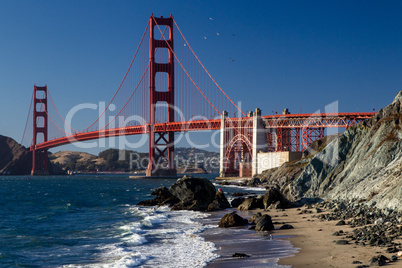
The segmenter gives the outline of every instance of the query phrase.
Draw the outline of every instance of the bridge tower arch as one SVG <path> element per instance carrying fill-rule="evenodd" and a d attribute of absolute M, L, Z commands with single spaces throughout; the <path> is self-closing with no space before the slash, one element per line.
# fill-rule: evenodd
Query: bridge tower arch
<path fill-rule="evenodd" d="M 41 87 L 34 85 L 33 110 L 33 137 L 32 144 L 30 149 L 32 152 L 32 166 L 31 175 L 49 175 L 48 158 L 48 149 L 35 149 L 41 134 L 43 142 L 48 141 L 48 118 L 47 95 L 47 86 Z"/>
<path fill-rule="evenodd" d="M 173 19 L 172 15 L 168 18 L 156 18 L 151 14 L 150 21 L 149 70 L 149 120 L 148 124 L 149 144 L 149 162 L 146 176 L 175 176 L 177 173 L 174 163 L 174 132 L 163 131 L 154 129 L 155 121 L 155 115 L 156 107 L 158 102 L 164 102 L 167 106 L 168 119 L 166 123 L 171 123 L 175 121 L 174 112 L 174 69 L 173 38 Z M 155 77 L 158 72 L 165 73 L 168 75 L 168 90 L 156 88 Z M 164 48 L 168 49 L 168 62 L 161 63 L 155 62 L 155 53 L 158 48 Z M 162 26 L 168 26 L 169 32 L 169 36 L 161 39 L 155 39 L 154 31 L 158 31 L 157 27 Z M 160 167 L 161 162 L 168 165 Z"/>

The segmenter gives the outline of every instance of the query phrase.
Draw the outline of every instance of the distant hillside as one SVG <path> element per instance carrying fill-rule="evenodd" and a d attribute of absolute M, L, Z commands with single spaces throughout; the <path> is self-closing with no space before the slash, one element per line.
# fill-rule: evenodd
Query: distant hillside
<path fill-rule="evenodd" d="M 28 149 L 21 145 L 11 138 L 4 136 L 0 135 L 0 174 L 21 175 L 30 174 L 32 165 L 32 154 Z"/>
<path fill-rule="evenodd" d="M 148 153 L 141 153 L 129 150 L 121 151 L 117 149 L 109 149 L 101 152 L 98 156 L 83 152 L 67 151 L 60 151 L 56 153 L 48 153 L 49 160 L 50 174 L 60 174 L 64 172 L 60 169 L 86 172 L 107 171 L 144 171 L 148 165 Z M 0 135 L 0 175 L 29 175 L 32 168 L 32 154 L 29 149 L 19 144 L 11 138 Z M 219 153 L 192 148 L 175 148 L 176 164 L 179 173 L 207 173 L 219 171 Z"/>
<path fill-rule="evenodd" d="M 82 152 L 66 151 L 62 151 L 49 155 L 51 162 L 65 169 L 76 171 L 88 172 L 103 171 L 144 171 L 148 165 L 148 153 L 141 153 L 129 150 L 120 151 L 117 149 L 109 149 L 104 151 L 100 152 L 98 156 Z M 219 172 L 219 153 L 211 152 L 199 149 L 191 148 L 175 148 L 176 164 L 179 173 L 200 173 Z"/>
<path fill-rule="evenodd" d="M 32 154 L 29 149 L 23 146 L 18 143 L 12 138 L 0 135 L 0 175 L 30 175 L 32 167 Z M 50 174 L 60 174 L 64 172 L 56 166 L 51 165 L 50 160 L 48 164 Z"/>
<path fill-rule="evenodd" d="M 83 152 L 67 151 L 60 151 L 49 155 L 49 158 L 53 164 L 60 166 L 64 169 L 75 170 L 95 170 L 97 165 L 103 164 L 102 159 L 98 159 L 98 157 L 94 155 L 87 153 Z"/>

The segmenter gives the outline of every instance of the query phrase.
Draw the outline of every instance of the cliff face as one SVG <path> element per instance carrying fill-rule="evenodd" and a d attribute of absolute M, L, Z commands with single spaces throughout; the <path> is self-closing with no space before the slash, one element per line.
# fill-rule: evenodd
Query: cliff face
<path fill-rule="evenodd" d="M 265 186 L 276 186 L 282 189 L 282 193 L 289 199 L 293 201 L 297 199 L 290 190 L 289 184 L 296 180 L 309 164 L 316 153 L 321 151 L 331 142 L 339 135 L 330 135 L 315 141 L 311 144 L 307 150 L 303 152 L 303 156 L 301 160 L 285 163 L 280 167 L 267 170 L 256 176 L 261 182 Z"/>
<path fill-rule="evenodd" d="M 32 167 L 32 154 L 29 149 L 21 145 L 11 138 L 4 136 L 0 135 L 0 175 L 30 175 Z M 49 174 L 56 175 L 61 175 L 66 173 L 57 166 L 53 165 L 48 160 Z"/>
<path fill-rule="evenodd" d="M 0 174 L 21 175 L 30 174 L 32 165 L 32 154 L 28 149 L 21 145 L 11 138 L 0 135 Z"/>
<path fill-rule="evenodd" d="M 402 108 L 402 92 L 399 92 L 392 104 L 381 110 L 374 117 L 348 129 L 344 134 L 337 137 L 327 146 L 323 150 L 312 157 L 302 172 L 287 186 L 287 190 L 294 199 L 305 197 L 338 198 L 347 200 L 355 198 L 373 202 L 379 207 L 387 207 L 399 209 L 402 199 Z"/>

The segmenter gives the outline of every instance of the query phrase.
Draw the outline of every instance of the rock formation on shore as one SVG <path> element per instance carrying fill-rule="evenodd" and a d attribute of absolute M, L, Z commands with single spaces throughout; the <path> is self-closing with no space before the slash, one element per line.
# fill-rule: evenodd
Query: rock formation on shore
<path fill-rule="evenodd" d="M 374 117 L 348 129 L 344 134 L 336 138 L 320 152 L 314 156 L 299 176 L 289 186 L 289 191 L 295 198 L 308 197 L 338 198 L 348 200 L 357 199 L 375 202 L 378 207 L 387 207 L 400 209 L 402 197 L 402 182 L 401 178 L 402 172 L 402 133 L 401 129 L 402 111 L 402 92 L 400 92 L 392 103 L 385 108 L 380 110 Z"/>
<path fill-rule="evenodd" d="M 208 180 L 204 178 L 198 178 L 185 176 L 179 179 L 168 189 L 165 187 L 160 187 L 154 190 L 152 193 L 156 198 L 139 202 L 138 205 L 147 206 L 164 205 L 168 205 L 172 207 L 172 210 L 188 210 L 205 211 L 220 210 L 228 208 L 230 205 L 222 191 L 217 192 L 214 185 Z"/>
<path fill-rule="evenodd" d="M 402 197 L 402 146 L 402 92 L 399 92 L 391 104 L 381 110 L 373 117 L 357 125 L 350 127 L 344 134 L 329 138 L 314 149 L 312 154 L 305 154 L 303 159 L 299 161 L 288 163 L 279 168 L 267 171 L 257 176 L 263 183 L 278 185 L 287 198 L 293 201 L 303 198 L 336 198 L 346 200 L 358 199 L 364 201 L 369 201 L 381 208 L 386 207 L 400 209 Z"/>

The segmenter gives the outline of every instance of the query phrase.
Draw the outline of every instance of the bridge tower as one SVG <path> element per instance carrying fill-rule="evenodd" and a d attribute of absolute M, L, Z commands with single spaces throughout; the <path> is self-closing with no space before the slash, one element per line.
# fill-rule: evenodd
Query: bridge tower
<path fill-rule="evenodd" d="M 37 150 L 35 145 L 38 143 L 38 139 L 39 135 L 42 135 L 43 141 L 40 142 L 46 142 L 48 139 L 48 120 L 47 97 L 47 86 L 42 87 L 38 87 L 34 84 L 33 111 L 33 139 L 32 144 L 30 149 L 32 152 L 32 166 L 31 175 L 49 175 L 48 164 L 48 160 L 47 149 L 43 149 Z"/>
<path fill-rule="evenodd" d="M 151 14 L 150 21 L 150 33 L 149 66 L 149 120 L 148 124 L 149 142 L 149 163 L 146 176 L 176 176 L 177 172 L 174 163 L 174 132 L 169 132 L 154 129 L 155 119 L 155 114 L 157 102 L 165 102 L 167 105 L 168 123 L 174 122 L 174 65 L 173 42 L 173 19 L 172 15 L 168 18 L 156 18 Z M 156 88 L 155 77 L 158 72 L 163 72 L 168 74 L 168 88 Z M 155 53 L 158 48 L 168 49 L 169 53 L 168 62 L 161 63 L 155 62 Z M 158 26 L 167 26 L 169 30 L 168 38 L 155 39 L 154 31 L 159 31 Z M 163 163 L 168 164 L 162 168 L 159 164 Z"/>

